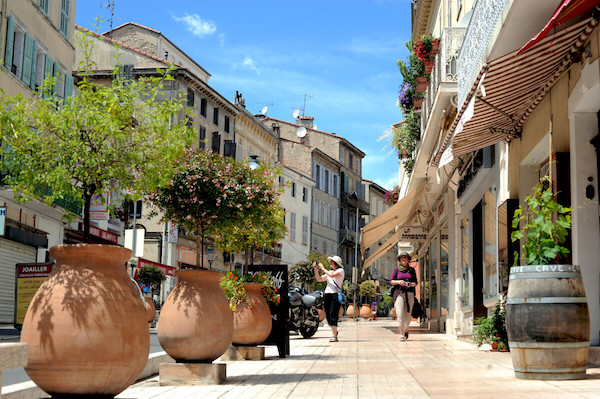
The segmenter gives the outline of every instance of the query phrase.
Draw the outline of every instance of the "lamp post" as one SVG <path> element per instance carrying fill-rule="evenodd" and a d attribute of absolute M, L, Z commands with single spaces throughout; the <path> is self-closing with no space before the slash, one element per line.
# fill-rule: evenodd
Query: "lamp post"
<path fill-rule="evenodd" d="M 254 170 L 255 169 L 259 166 L 260 160 L 258 155 L 250 155 L 249 158 L 250 158 L 249 162 L 250 168 Z"/>
<path fill-rule="evenodd" d="M 356 287 L 357 282 L 358 264 L 358 235 L 359 215 L 358 200 L 358 196 L 356 192 L 352 192 L 349 197 L 356 202 L 356 215 L 355 238 L 355 254 L 353 272 L 353 283 Z M 353 303 L 354 309 L 356 309 L 356 293 L 354 296 Z"/>
<path fill-rule="evenodd" d="M 212 264 L 215 259 L 215 249 L 211 246 L 209 246 L 206 251 L 206 254 L 207 260 L 209 263 L 209 269 L 212 270 Z"/>

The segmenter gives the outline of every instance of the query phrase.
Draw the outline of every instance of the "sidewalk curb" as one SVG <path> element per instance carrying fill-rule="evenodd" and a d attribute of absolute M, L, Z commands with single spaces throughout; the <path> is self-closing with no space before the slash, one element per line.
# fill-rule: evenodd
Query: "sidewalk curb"
<path fill-rule="evenodd" d="M 0 397 L 3 399 L 36 399 L 49 397 L 47 393 L 42 390 L 32 381 L 28 381 L 22 383 L 14 384 L 4 387 L 0 387 Z M 163 351 L 161 352 L 153 353 L 149 355 L 147 364 L 142 372 L 136 382 L 157 374 L 158 374 L 160 363 L 174 363 L 173 359 Z"/>

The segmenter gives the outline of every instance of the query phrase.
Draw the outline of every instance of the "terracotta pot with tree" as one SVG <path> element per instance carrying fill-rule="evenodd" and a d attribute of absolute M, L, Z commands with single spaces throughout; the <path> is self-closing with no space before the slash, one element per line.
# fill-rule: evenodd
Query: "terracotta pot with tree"
<path fill-rule="evenodd" d="M 83 205 L 84 237 L 89 240 L 91 200 L 101 198 L 104 192 L 142 193 L 156 186 L 174 170 L 175 160 L 192 139 L 194 133 L 185 126 L 185 121 L 169 123 L 183 108 L 180 98 L 159 100 L 160 86 L 171 76 L 157 72 L 158 77 L 124 81 L 115 68 L 110 84 L 98 84 L 89 72 L 92 68 L 89 62 L 91 49 L 90 40 L 81 39 L 85 56 L 77 75 L 78 95 L 60 100 L 53 92 L 55 79 L 46 79 L 40 90 L 44 94 L 29 100 L 20 95 L 10 97 L 0 94 L 0 141 L 10 155 L 3 157 L 3 169 L 9 173 L 3 182 L 13 187 L 16 200 L 25 202 L 36 199 L 51 205 L 57 200 L 69 198 Z M 28 363 L 26 370 L 31 378 L 40 388 L 53 395 L 116 395 L 136 380 L 147 361 L 149 338 L 144 306 L 123 265 L 131 257 L 131 251 L 117 246 L 61 245 L 51 248 L 50 254 L 56 259 L 57 266 L 35 295 L 27 312 L 23 326 L 21 341 L 28 344 Z"/>

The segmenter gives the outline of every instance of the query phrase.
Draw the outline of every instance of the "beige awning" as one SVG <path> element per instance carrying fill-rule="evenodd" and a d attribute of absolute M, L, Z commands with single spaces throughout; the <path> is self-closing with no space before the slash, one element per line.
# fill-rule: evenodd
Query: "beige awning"
<path fill-rule="evenodd" d="M 371 222 L 361 229 L 361 235 L 360 242 L 363 255 L 368 248 L 390 232 L 395 232 L 387 241 L 365 260 L 363 270 L 370 266 L 376 260 L 392 248 L 399 242 L 401 231 L 395 229 L 405 225 L 413 218 L 417 211 L 419 203 L 423 195 L 426 185 L 426 180 L 415 189 L 409 193 L 386 211 Z"/>

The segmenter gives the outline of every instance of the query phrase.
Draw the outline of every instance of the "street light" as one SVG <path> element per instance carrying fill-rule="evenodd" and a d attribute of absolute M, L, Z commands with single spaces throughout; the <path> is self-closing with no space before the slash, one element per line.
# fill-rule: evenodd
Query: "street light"
<path fill-rule="evenodd" d="M 209 246 L 206 251 L 206 256 L 209 263 L 209 269 L 213 270 L 212 269 L 212 264 L 215 259 L 215 249 L 211 246 Z"/>
<path fill-rule="evenodd" d="M 358 200 L 358 196 L 356 192 L 352 192 L 349 196 L 349 198 L 355 201 L 356 205 L 356 215 L 355 238 L 355 255 L 353 273 L 352 280 L 353 278 L 353 284 L 357 284 L 358 260 L 358 235 L 359 215 Z M 356 295 L 354 295 L 353 305 L 356 310 Z"/>
<path fill-rule="evenodd" d="M 260 162 L 259 157 L 258 155 L 250 155 L 249 158 L 250 158 L 249 163 L 251 169 L 256 169 L 259 165 Z"/>

